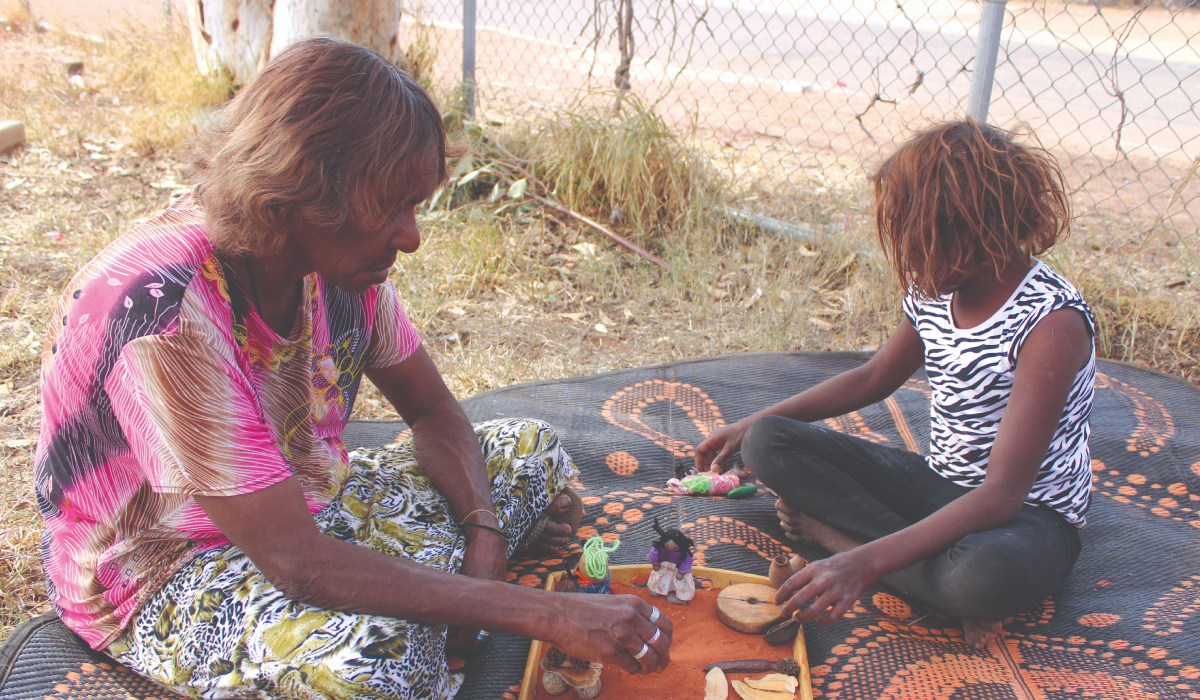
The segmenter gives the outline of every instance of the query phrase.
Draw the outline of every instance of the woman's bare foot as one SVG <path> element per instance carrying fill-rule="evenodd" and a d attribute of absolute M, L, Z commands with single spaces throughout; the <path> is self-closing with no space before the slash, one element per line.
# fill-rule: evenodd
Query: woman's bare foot
<path fill-rule="evenodd" d="M 572 499 L 567 494 L 559 494 L 547 508 L 544 514 L 551 517 L 538 539 L 529 548 L 534 553 L 548 555 L 556 554 L 566 546 L 572 533 L 572 526 L 568 523 L 559 523 L 554 521 L 554 517 L 564 515 L 571 509 Z"/>
<path fill-rule="evenodd" d="M 791 508 L 780 497 L 775 505 L 781 524 L 786 536 L 793 541 L 815 544 L 833 553 L 845 552 L 861 546 L 861 542 L 834 528 Z"/>
<path fill-rule="evenodd" d="M 992 639 L 997 638 L 1003 629 L 1003 622 L 986 623 L 973 621 L 963 620 L 964 641 L 973 648 L 979 650 L 985 648 Z"/>

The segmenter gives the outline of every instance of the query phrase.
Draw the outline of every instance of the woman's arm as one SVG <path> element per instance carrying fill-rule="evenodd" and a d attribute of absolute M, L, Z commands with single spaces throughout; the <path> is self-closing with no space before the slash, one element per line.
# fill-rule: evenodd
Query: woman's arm
<path fill-rule="evenodd" d="M 321 608 L 471 628 L 508 632 L 551 642 L 573 656 L 617 664 L 630 673 L 660 670 L 668 664 L 671 626 L 666 614 L 651 624 L 651 606 L 633 596 L 557 595 L 521 586 L 451 574 L 324 535 L 316 527 L 296 476 L 253 493 L 229 497 L 195 497 L 219 529 L 237 546 L 243 550 L 271 583 L 292 599 Z M 653 636 L 656 626 L 664 632 L 640 662 L 632 657 Z"/>
<path fill-rule="evenodd" d="M 810 564 L 788 580 L 776 595 L 786 615 L 812 604 L 796 618 L 803 622 L 815 619 L 825 624 L 841 618 L 865 588 L 883 576 L 931 556 L 969 534 L 1002 526 L 1012 519 L 1025 502 L 1063 412 L 1074 378 L 1090 357 L 1093 342 L 1084 318 L 1077 310 L 1065 309 L 1049 313 L 1030 333 L 1019 355 L 1011 396 L 996 435 L 983 484 L 907 528 L 844 553 Z"/>
<path fill-rule="evenodd" d="M 458 401 L 449 390 L 427 351 L 421 346 L 407 359 L 389 367 L 368 371 L 367 375 L 412 429 L 416 459 L 437 489 L 448 501 L 457 519 L 461 522 L 471 514 L 470 522 L 499 526 L 498 520 L 488 513 L 495 513 L 481 448 L 473 427 Z M 503 581 L 505 576 L 506 555 L 505 542 L 497 534 L 481 528 L 466 528 L 468 541 L 467 553 L 461 573 L 475 577 Z"/>
<path fill-rule="evenodd" d="M 864 365 L 840 374 L 733 424 L 714 431 L 696 449 L 695 464 L 697 471 L 708 471 L 711 465 L 717 472 L 741 446 L 742 438 L 750 426 L 760 417 L 774 415 L 810 422 L 851 412 L 887 397 L 902 385 L 924 362 L 924 347 L 919 335 L 908 319 L 904 318 L 878 352 Z"/>

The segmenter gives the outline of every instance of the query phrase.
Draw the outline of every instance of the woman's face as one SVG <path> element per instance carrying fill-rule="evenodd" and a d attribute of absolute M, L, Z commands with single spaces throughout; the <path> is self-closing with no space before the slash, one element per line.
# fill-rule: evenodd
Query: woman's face
<path fill-rule="evenodd" d="M 295 231 L 292 238 L 299 248 L 304 267 L 321 274 L 324 280 L 349 293 L 361 293 L 373 286 L 386 281 L 399 252 L 414 253 L 421 244 L 421 236 L 416 223 L 416 210 L 418 205 L 433 194 L 439 185 L 437 151 L 432 147 L 418 160 L 411 178 L 412 184 L 407 197 L 396 203 L 394 213 L 381 224 L 368 226 L 351 220 L 333 232 Z"/>

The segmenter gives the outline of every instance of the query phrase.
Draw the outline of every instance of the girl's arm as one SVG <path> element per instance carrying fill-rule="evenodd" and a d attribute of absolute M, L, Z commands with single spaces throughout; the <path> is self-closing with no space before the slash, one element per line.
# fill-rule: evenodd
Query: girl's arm
<path fill-rule="evenodd" d="M 902 385 L 924 362 L 924 348 L 920 336 L 907 318 L 903 318 L 896 329 L 876 354 L 864 365 L 840 374 L 733 424 L 714 431 L 696 448 L 695 463 L 697 471 L 708 471 L 711 465 L 714 471 L 720 471 L 731 455 L 739 450 L 746 430 L 760 417 L 774 415 L 810 422 L 851 412 L 886 398 Z"/>
<path fill-rule="evenodd" d="M 1033 328 L 1019 354 L 1011 396 L 997 431 L 983 484 L 913 525 L 849 551 L 810 564 L 788 580 L 778 591 L 777 600 L 783 605 L 782 614 L 791 614 L 811 602 L 795 619 L 828 623 L 840 618 L 868 586 L 880 578 L 922 560 L 945 549 L 966 535 L 1008 524 L 1025 502 L 1059 421 L 1076 374 L 1090 358 L 1093 342 L 1084 318 L 1077 310 L 1063 309 L 1050 313 Z"/>

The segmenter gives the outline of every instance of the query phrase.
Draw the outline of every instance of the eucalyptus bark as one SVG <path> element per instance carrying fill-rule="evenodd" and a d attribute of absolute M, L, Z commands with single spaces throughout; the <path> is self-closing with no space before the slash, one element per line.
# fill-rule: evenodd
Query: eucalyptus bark
<path fill-rule="evenodd" d="M 318 35 L 328 35 L 354 42 L 372 49 L 394 63 L 403 63 L 404 57 L 399 45 L 398 32 L 401 12 L 399 0 L 249 0 L 185 0 L 193 44 L 199 68 L 208 73 L 225 72 L 238 84 L 244 84 L 262 70 L 272 57 L 297 40 Z"/>

